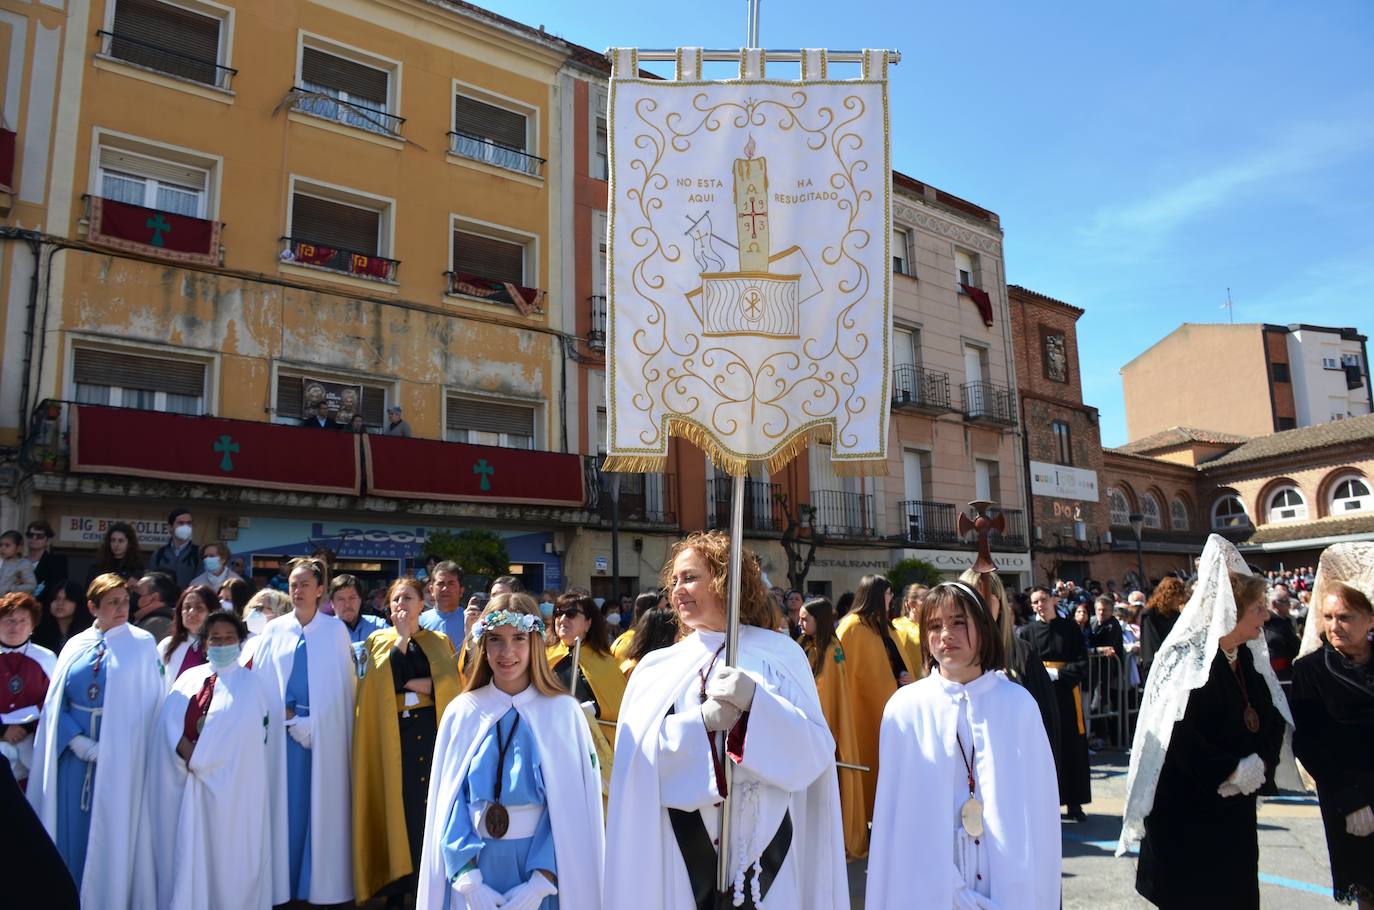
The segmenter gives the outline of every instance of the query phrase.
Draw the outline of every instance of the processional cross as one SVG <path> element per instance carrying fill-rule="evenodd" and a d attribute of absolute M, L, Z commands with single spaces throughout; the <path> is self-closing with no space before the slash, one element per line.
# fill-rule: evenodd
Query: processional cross
<path fill-rule="evenodd" d="M 962 538 L 972 531 L 977 533 L 978 554 L 972 566 L 973 570 L 981 574 L 995 573 L 997 567 L 991 556 L 989 538 L 990 532 L 1006 533 L 1006 516 L 999 511 L 996 515 L 989 516 L 986 511 L 994 505 L 991 501 L 977 500 L 968 503 L 975 513 L 975 518 L 969 518 L 967 514 L 962 512 L 957 517 L 957 531 Z"/>

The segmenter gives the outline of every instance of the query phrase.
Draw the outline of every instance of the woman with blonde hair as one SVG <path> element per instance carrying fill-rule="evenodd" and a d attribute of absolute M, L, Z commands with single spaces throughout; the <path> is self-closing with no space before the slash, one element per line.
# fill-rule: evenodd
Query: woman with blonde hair
<path fill-rule="evenodd" d="M 526 593 L 503 593 L 492 597 L 471 630 L 475 660 L 462 693 L 451 703 L 439 726 L 429 787 L 416 907 L 422 910 L 578 910 L 602 906 L 600 874 L 604 852 L 600 783 L 585 715 L 554 677 L 542 652 L 543 623 L 537 603 Z"/>

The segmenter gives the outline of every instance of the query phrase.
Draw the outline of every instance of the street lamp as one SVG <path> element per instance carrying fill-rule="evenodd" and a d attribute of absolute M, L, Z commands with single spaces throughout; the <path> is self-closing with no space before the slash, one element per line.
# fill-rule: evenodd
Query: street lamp
<path fill-rule="evenodd" d="M 1139 584 L 1143 593 L 1147 585 L 1143 561 L 1142 542 L 1142 531 L 1144 523 L 1143 514 L 1133 513 L 1128 516 L 1128 521 L 1135 534 L 1138 565 Z"/>

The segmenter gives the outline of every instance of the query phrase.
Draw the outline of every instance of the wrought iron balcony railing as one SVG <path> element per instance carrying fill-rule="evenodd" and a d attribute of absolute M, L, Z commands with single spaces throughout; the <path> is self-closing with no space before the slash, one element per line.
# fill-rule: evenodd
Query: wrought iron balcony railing
<path fill-rule="evenodd" d="M 892 403 L 894 407 L 933 412 L 947 412 L 955 410 L 951 401 L 949 377 L 947 373 L 928 370 L 911 364 L 901 364 L 893 370 Z"/>
<path fill-rule="evenodd" d="M 781 531 L 784 524 L 777 498 L 780 491 L 780 485 L 747 479 L 745 483 L 744 518 L 744 529 L 758 531 Z M 710 515 L 708 517 L 712 527 L 727 530 L 730 526 L 734 479 L 730 477 L 715 477 L 708 489 Z"/>
<path fill-rule="evenodd" d="M 347 274 L 353 276 L 392 283 L 396 282 L 400 262 L 373 254 L 350 250 L 311 240 L 283 236 L 283 249 L 280 258 L 283 262 Z"/>
<path fill-rule="evenodd" d="M 974 421 L 1011 426 L 1016 424 L 1016 414 L 1013 396 L 1008 388 L 988 381 L 976 381 L 960 385 L 963 398 L 963 411 L 969 421 Z"/>
<path fill-rule="evenodd" d="M 900 502 L 900 510 L 903 523 L 901 533 L 905 543 L 909 546 L 959 544 L 960 540 L 957 530 L 957 510 L 954 504 L 914 500 Z"/>
<path fill-rule="evenodd" d="M 217 61 L 203 59 L 133 37 L 103 30 L 96 31 L 102 42 L 100 53 L 104 56 L 177 77 L 228 90 L 233 76 L 237 74 L 236 69 L 220 65 Z"/>
<path fill-rule="evenodd" d="M 989 536 L 989 542 L 992 549 L 1015 550 L 1025 549 L 1027 542 L 1025 516 L 1023 510 L 1006 509 L 1000 510 L 1006 521 L 1006 530 L 1002 532 L 992 532 Z"/>
<path fill-rule="evenodd" d="M 501 144 L 485 138 L 464 132 L 450 131 L 450 151 L 454 155 L 482 162 L 532 176 L 541 176 L 544 159 L 523 150 Z"/>
<path fill-rule="evenodd" d="M 591 324 L 588 334 L 588 343 L 594 350 L 605 350 L 607 335 L 607 300 L 605 296 L 599 295 L 594 295 L 589 298 L 591 320 Z"/>
<path fill-rule="evenodd" d="M 613 510 L 617 511 L 619 520 L 624 521 L 676 526 L 678 521 L 676 509 L 676 474 L 625 474 L 613 475 L 597 470 L 599 490 L 598 511 L 602 518 L 609 521 Z M 611 491 L 613 478 L 619 476 L 619 494 L 613 499 Z M 618 511 L 615 508 L 614 502 L 618 502 Z"/>
<path fill-rule="evenodd" d="M 293 87 L 292 91 L 296 98 L 293 109 L 298 111 L 384 135 L 398 137 L 406 118 L 358 102 L 337 97 L 337 90 L 318 85 L 307 84 Z"/>
<path fill-rule="evenodd" d="M 875 537 L 874 499 L 871 494 L 831 490 L 812 490 L 810 496 L 810 505 L 816 510 L 815 525 L 817 533 L 829 536 L 846 537 Z"/>

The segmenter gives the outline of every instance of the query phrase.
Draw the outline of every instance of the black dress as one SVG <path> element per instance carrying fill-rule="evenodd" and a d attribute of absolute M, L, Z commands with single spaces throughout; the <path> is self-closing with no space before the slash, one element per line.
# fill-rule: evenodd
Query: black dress
<path fill-rule="evenodd" d="M 1049 743 L 1057 765 L 1057 757 L 1059 745 L 1059 725 L 1060 721 L 1054 686 L 1041 661 L 1032 654 L 1029 644 L 1021 638 L 1013 636 L 1011 651 L 1007 656 L 1007 672 L 1009 677 L 1028 691 L 1035 700 L 1040 712 Z"/>
<path fill-rule="evenodd" d="M 1091 802 L 1090 768 L 1086 731 L 1080 731 L 1079 722 L 1081 693 L 1076 696 L 1080 685 L 1086 680 L 1088 655 L 1082 631 L 1076 623 L 1066 618 L 1058 618 L 1048 623 L 1034 621 L 1017 629 L 1017 634 L 1030 645 L 1031 654 L 1045 665 L 1058 664 L 1058 678 L 1053 681 L 1058 717 L 1058 747 L 1055 752 L 1059 791 L 1059 804 L 1064 805 L 1081 805 Z"/>
<path fill-rule="evenodd" d="M 1317 783 L 1322 820 L 1326 831 L 1335 898 L 1339 901 L 1374 900 L 1374 836 L 1356 837 L 1346 831 L 1346 814 L 1374 804 L 1374 661 L 1354 666 L 1326 643 L 1321 650 L 1302 657 L 1293 664 L 1293 682 L 1289 697 L 1296 727 L 1293 739 L 1294 752 Z"/>
<path fill-rule="evenodd" d="M 1145 898 L 1161 908 L 1256 910 L 1260 907 L 1258 874 L 1257 795 L 1275 793 L 1273 774 L 1279 758 L 1285 723 L 1273 704 L 1267 684 L 1253 666 L 1250 648 L 1239 647 L 1239 677 L 1219 650 L 1215 656 L 1206 683 L 1190 695 L 1184 717 L 1175 724 L 1150 813 L 1145 817 L 1135 888 Z M 1223 797 L 1216 792 L 1242 759 L 1257 753 L 1266 765 L 1266 783 L 1255 794 Z M 1251 733 L 1243 722 L 1246 697 L 1259 716 L 1260 731 Z"/>
<path fill-rule="evenodd" d="M 433 756 L 437 735 L 437 718 L 432 701 L 428 706 L 411 708 L 397 713 L 402 766 L 402 801 L 413 868 L 419 870 L 421 849 L 423 844 L 429 780 L 429 765 Z M 396 693 L 401 696 L 406 692 L 405 685 L 413 679 L 432 679 L 429 662 L 420 646 L 412 639 L 404 653 L 394 645 L 388 660 Z M 381 895 L 391 896 L 402 890 L 414 890 L 414 873 L 382 890 Z"/>
<path fill-rule="evenodd" d="M 1177 621 L 1179 614 L 1162 614 L 1152 610 L 1146 610 L 1140 614 L 1141 640 L 1140 656 L 1142 685 L 1146 680 L 1155 655 Z"/>

